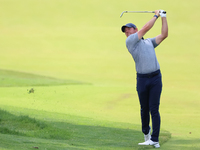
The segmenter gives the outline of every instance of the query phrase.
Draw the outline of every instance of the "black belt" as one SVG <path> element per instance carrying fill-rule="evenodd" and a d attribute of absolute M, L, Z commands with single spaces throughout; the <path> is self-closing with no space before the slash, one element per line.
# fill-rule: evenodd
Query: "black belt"
<path fill-rule="evenodd" d="M 137 73 L 137 77 L 142 77 L 151 78 L 159 74 L 160 74 L 160 69 L 156 71 L 151 73 L 145 74 L 143 74 Z"/>

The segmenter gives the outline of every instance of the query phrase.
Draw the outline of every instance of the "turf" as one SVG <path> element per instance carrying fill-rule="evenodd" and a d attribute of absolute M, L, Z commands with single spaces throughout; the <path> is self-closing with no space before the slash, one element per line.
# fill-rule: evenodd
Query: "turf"
<path fill-rule="evenodd" d="M 55 0 L 31 0 L 27 1 L 21 0 L 0 0 L 0 15 L 1 19 L 0 26 L 0 131 L 0 149 L 10 150 L 23 149 L 78 149 L 149 149 L 153 147 L 140 147 L 136 145 L 143 140 L 140 123 L 139 104 L 137 94 L 135 89 L 136 79 L 134 63 L 125 46 L 125 36 L 120 32 L 120 27 L 127 22 L 134 22 L 140 29 L 154 14 L 124 14 L 122 18 L 118 18 L 123 10 L 145 10 L 166 9 L 169 26 L 169 36 L 161 45 L 156 48 L 156 53 L 161 66 L 163 77 L 163 90 L 160 108 L 162 122 L 160 140 L 162 150 L 180 150 L 196 149 L 200 148 L 199 127 L 199 117 L 200 96 L 199 91 L 200 77 L 198 42 L 199 38 L 198 21 L 199 14 L 198 7 L 200 2 L 196 0 L 191 2 L 166 0 L 153 2 L 146 0 L 134 2 L 130 0 L 122 1 L 79 0 L 73 1 Z M 160 33 L 160 27 L 161 23 L 159 18 L 152 30 L 144 38 L 152 37 Z"/>
<path fill-rule="evenodd" d="M 36 147 L 43 149 L 106 149 L 141 149 L 145 147 L 139 147 L 133 144 L 132 140 L 140 142 L 138 138 L 141 134 L 138 130 L 139 126 L 131 124 L 116 122 L 114 126 L 113 122 L 106 121 L 94 121 L 93 119 L 68 115 L 64 117 L 66 121 L 60 121 L 56 122 L 52 121 L 39 121 L 34 118 L 31 118 L 27 116 L 19 115 L 21 116 L 16 116 L 5 111 L 1 110 L 1 124 L 0 133 L 4 136 L 0 136 L 0 137 L 4 137 L 1 146 L 6 148 L 23 149 L 30 149 Z M 170 137 L 170 133 L 163 130 L 160 137 L 162 143 L 166 142 Z M 11 140 L 7 140 L 7 138 L 11 138 Z M 12 141 L 12 145 L 8 144 Z M 56 114 L 59 115 L 61 118 L 61 114 Z M 77 120 L 76 123 L 73 121 Z M 17 138 L 18 140 L 14 140 Z"/>

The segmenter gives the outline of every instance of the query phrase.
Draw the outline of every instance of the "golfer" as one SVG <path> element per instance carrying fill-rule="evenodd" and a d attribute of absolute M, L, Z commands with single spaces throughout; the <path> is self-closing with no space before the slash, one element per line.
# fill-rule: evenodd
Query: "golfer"
<path fill-rule="evenodd" d="M 132 56 L 135 62 L 136 69 L 137 75 L 137 91 L 140 103 L 141 111 L 142 132 L 144 133 L 145 142 L 138 144 L 141 145 L 152 145 L 158 148 L 160 147 L 159 143 L 160 121 L 159 107 L 160 101 L 160 97 L 162 89 L 162 82 L 160 68 L 155 52 L 155 48 L 168 36 L 168 27 L 167 22 L 166 15 L 165 11 L 161 10 L 156 10 L 154 15 L 152 19 L 145 24 L 139 31 L 135 24 L 129 23 L 121 27 L 122 32 L 124 32 L 127 37 L 126 42 L 126 46 L 128 50 Z M 161 15 L 162 25 L 161 34 L 153 38 L 143 39 L 143 37 L 154 25 L 154 24 Z M 151 127 L 149 126 L 150 120 L 150 115 L 151 113 L 152 125 L 152 136 L 151 133 Z"/>

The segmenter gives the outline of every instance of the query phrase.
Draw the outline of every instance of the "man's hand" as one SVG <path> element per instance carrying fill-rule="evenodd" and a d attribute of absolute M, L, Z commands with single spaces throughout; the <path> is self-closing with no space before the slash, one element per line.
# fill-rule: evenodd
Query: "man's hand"
<path fill-rule="evenodd" d="M 155 10 L 155 16 L 156 14 L 159 18 L 160 14 L 160 10 Z"/>
<path fill-rule="evenodd" d="M 162 10 L 161 10 L 160 9 L 159 14 L 161 17 L 161 18 L 166 17 L 166 11 Z"/>

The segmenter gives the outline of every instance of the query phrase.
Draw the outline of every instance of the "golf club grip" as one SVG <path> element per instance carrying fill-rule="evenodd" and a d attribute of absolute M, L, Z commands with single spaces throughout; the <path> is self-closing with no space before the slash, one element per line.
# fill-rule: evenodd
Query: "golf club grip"
<path fill-rule="evenodd" d="M 163 14 L 166 14 L 166 11 L 163 11 Z"/>
<path fill-rule="evenodd" d="M 166 11 L 163 11 L 164 14 L 166 14 Z M 152 11 L 152 13 L 155 13 L 155 11 Z"/>

